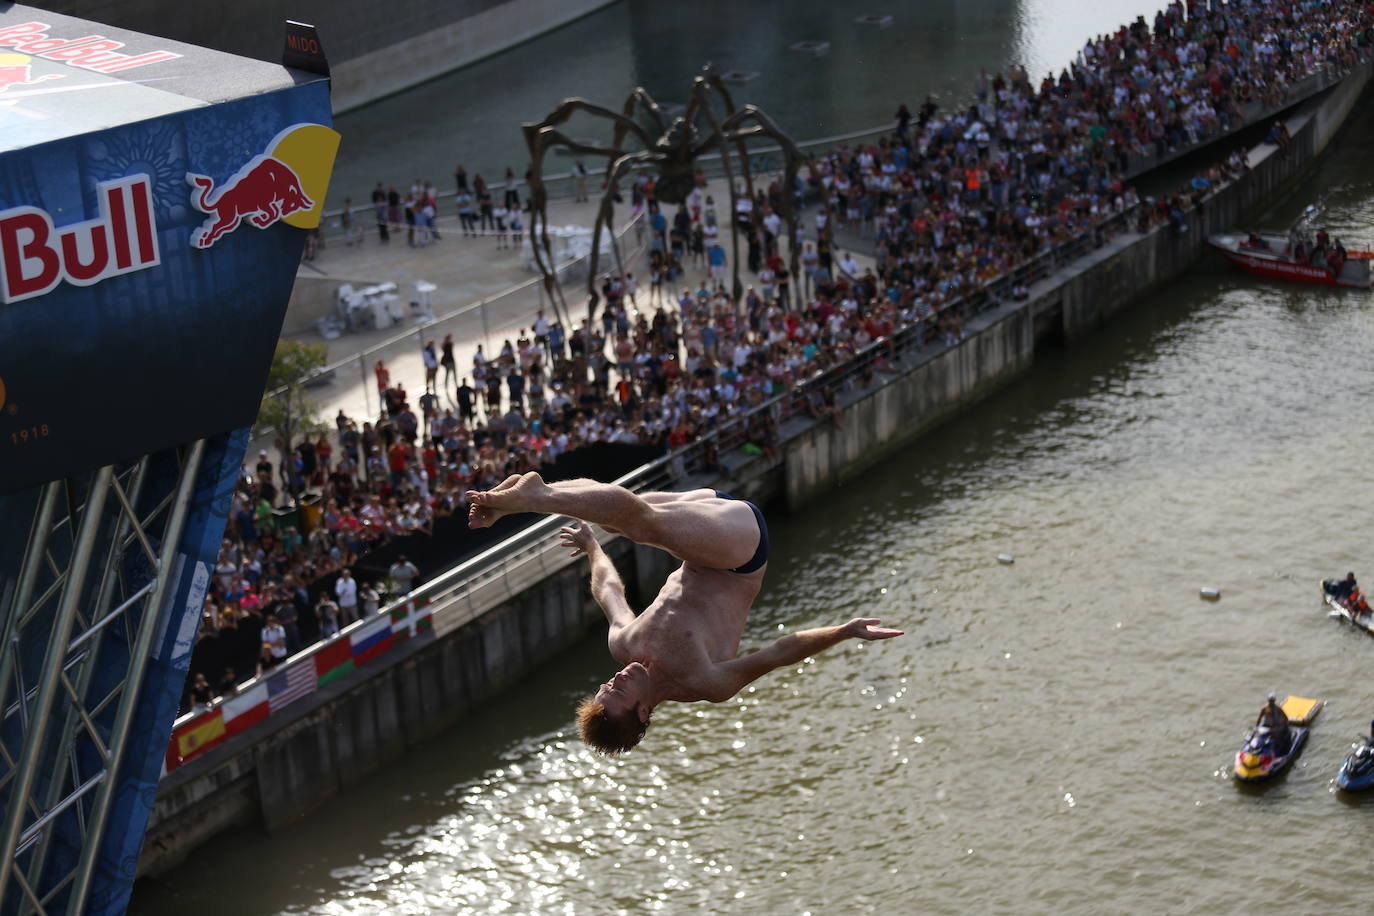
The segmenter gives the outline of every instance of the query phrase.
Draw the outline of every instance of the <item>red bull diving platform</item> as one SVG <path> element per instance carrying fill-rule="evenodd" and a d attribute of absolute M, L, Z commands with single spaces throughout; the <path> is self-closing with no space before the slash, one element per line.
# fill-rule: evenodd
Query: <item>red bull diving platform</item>
<path fill-rule="evenodd" d="M 27 6 L 0 4 L 0 519 L 0 843 L 0 913 L 124 913 L 232 493 L 260 400 L 307 233 L 318 225 L 339 138 L 333 130 L 327 66 L 312 28 L 283 22 L 282 64 L 265 63 Z"/>

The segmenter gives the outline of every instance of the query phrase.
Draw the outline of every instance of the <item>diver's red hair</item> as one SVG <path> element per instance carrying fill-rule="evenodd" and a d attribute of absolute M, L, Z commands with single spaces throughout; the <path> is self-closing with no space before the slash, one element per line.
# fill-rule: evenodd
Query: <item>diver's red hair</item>
<path fill-rule="evenodd" d="M 641 722 L 633 708 L 618 718 L 611 716 L 602 704 L 593 697 L 587 697 L 580 702 L 576 710 L 576 717 L 580 734 L 583 741 L 599 754 L 613 756 L 629 750 L 639 743 L 648 727 L 649 721 Z"/>

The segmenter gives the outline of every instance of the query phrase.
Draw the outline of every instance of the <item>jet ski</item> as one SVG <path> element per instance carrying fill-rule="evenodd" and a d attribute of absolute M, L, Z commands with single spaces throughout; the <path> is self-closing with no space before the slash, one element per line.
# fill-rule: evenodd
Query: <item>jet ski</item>
<path fill-rule="evenodd" d="M 1343 762 L 1338 772 L 1336 780 L 1337 787 L 1346 791 L 1359 791 L 1374 786 L 1374 737 L 1362 736 L 1357 743 L 1352 745 L 1352 751 Z"/>
<path fill-rule="evenodd" d="M 1250 730 L 1242 747 L 1236 754 L 1233 773 L 1237 780 L 1245 782 L 1261 781 L 1283 772 L 1298 755 L 1306 741 L 1310 724 L 1323 704 L 1322 700 L 1289 696 L 1280 705 L 1289 721 L 1286 735 L 1264 725 L 1258 725 Z"/>

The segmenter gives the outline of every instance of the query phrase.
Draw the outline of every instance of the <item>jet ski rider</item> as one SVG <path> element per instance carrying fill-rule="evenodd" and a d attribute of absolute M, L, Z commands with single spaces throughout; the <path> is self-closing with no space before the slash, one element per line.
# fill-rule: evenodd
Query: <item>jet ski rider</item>
<path fill-rule="evenodd" d="M 1280 754 L 1286 753 L 1290 743 L 1289 724 L 1287 715 L 1277 703 L 1275 694 L 1271 692 L 1268 696 L 1266 705 L 1262 708 L 1256 721 L 1256 727 L 1265 727 L 1269 728 L 1276 750 Z"/>
<path fill-rule="evenodd" d="M 1333 582 L 1330 587 L 1330 594 L 1336 599 L 1343 602 L 1356 590 L 1357 586 L 1355 574 L 1351 570 L 1345 579 Z"/>

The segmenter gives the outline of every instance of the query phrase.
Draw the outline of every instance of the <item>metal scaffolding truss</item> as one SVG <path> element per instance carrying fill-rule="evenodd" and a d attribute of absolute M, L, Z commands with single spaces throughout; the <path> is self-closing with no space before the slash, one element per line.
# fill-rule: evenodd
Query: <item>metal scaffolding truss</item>
<path fill-rule="evenodd" d="M 205 442 L 201 441 L 42 486 L 32 504 L 32 523 L 21 558 L 0 559 L 0 801 L 0 911 L 7 913 L 78 913 L 83 907 L 108 819 L 151 648 L 158 630 L 159 609 L 164 607 Z M 23 525 L 24 518 L 6 518 L 6 525 Z"/>

